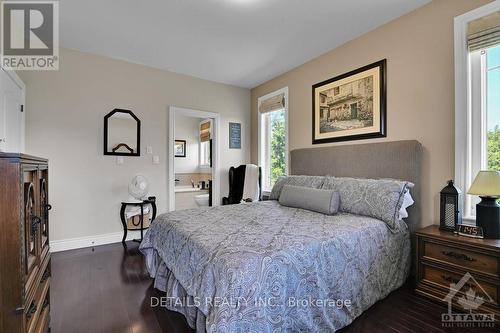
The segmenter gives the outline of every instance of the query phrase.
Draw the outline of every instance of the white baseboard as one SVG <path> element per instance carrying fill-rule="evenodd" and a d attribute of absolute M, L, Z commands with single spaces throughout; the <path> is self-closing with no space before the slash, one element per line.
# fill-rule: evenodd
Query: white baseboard
<path fill-rule="evenodd" d="M 51 252 L 59 252 L 69 250 L 84 248 L 121 242 L 123 237 L 123 232 L 119 232 L 115 233 L 111 233 L 98 235 L 59 240 L 50 241 L 50 246 Z M 140 233 L 137 231 L 128 231 L 126 240 L 128 241 L 136 238 L 140 238 Z"/>

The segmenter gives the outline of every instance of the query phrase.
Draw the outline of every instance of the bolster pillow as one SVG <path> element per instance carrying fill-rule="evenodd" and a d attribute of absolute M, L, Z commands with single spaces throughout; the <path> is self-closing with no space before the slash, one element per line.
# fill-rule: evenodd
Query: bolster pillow
<path fill-rule="evenodd" d="M 336 214 L 338 212 L 340 204 L 340 197 L 338 191 L 319 189 L 308 187 L 289 185 L 284 185 L 279 198 L 279 203 L 284 206 L 304 209 L 330 215 Z"/>

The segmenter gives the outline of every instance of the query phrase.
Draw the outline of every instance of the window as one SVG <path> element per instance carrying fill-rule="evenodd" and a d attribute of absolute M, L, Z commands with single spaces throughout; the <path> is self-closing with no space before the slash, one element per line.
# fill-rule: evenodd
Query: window
<path fill-rule="evenodd" d="M 487 137 L 486 152 L 486 168 L 489 170 L 500 170 L 500 45 L 485 51 L 484 55 L 486 59 L 486 73 L 487 81 L 486 106 L 487 110 L 486 115 Z"/>
<path fill-rule="evenodd" d="M 212 135 L 212 120 L 208 119 L 201 122 L 199 128 L 200 135 L 199 156 L 199 168 L 211 168 L 211 157 Z"/>
<path fill-rule="evenodd" d="M 211 166 L 210 151 L 211 147 L 211 141 L 200 142 L 200 167 L 203 168 L 210 168 Z"/>
<path fill-rule="evenodd" d="M 455 149 L 455 180 L 460 189 L 466 194 L 479 170 L 500 170 L 500 7 L 498 3 L 492 3 L 455 18 Z M 480 199 L 476 196 L 466 195 L 464 197 L 463 215 L 465 220 L 474 220 L 476 204 Z"/>
<path fill-rule="evenodd" d="M 262 188 L 263 192 L 270 192 L 274 184 L 279 177 L 288 173 L 288 134 L 287 109 L 288 89 L 284 88 L 258 99 L 259 121 L 259 164 L 262 169 Z"/>
<path fill-rule="evenodd" d="M 470 52 L 470 87 L 471 95 L 470 122 L 471 126 L 470 135 L 471 150 L 468 164 L 468 169 L 470 169 L 470 181 L 473 181 L 478 172 L 482 170 L 500 170 L 500 131 L 499 127 L 500 123 L 500 45 L 495 45 L 490 47 L 477 50 Z M 479 199 L 476 197 L 469 197 L 466 201 L 466 212 L 470 216 L 475 216 L 475 206 Z M 466 191 L 471 183 L 469 181 Z"/>

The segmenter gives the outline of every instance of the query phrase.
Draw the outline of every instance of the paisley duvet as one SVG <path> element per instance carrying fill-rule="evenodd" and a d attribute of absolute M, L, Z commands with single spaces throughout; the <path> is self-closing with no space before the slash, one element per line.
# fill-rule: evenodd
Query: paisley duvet
<path fill-rule="evenodd" d="M 177 211 L 158 216 L 146 234 L 140 248 L 146 258 L 147 267 L 157 289 L 167 292 L 165 298 L 156 303 L 185 315 L 189 325 L 199 332 L 332 332 L 349 324 L 365 310 L 403 284 L 408 274 L 410 265 L 410 243 L 408 229 L 404 221 L 397 221 L 396 228 L 391 231 L 384 222 L 373 218 L 349 214 L 327 215 L 310 211 L 282 206 L 275 200 L 256 203 Z"/>

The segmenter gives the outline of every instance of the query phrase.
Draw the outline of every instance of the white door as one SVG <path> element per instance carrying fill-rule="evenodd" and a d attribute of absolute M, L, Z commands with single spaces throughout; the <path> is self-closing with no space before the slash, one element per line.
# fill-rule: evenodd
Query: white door
<path fill-rule="evenodd" d="M 24 87 L 17 82 L 8 74 L 4 71 L 0 69 L 0 151 L 9 152 L 24 152 L 24 125 L 25 121 L 24 108 Z"/>

